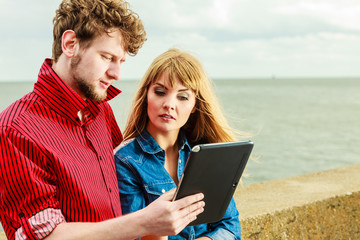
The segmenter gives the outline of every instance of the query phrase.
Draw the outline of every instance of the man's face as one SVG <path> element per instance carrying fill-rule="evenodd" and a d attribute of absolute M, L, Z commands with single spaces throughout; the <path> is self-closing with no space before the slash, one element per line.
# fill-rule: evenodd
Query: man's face
<path fill-rule="evenodd" d="M 125 61 L 127 53 L 125 51 L 122 45 L 122 37 L 118 29 L 106 34 L 105 34 L 95 39 L 89 47 L 85 49 L 80 48 L 79 52 L 71 59 L 71 69 L 70 73 L 72 78 L 72 85 L 75 91 L 84 99 L 89 99 L 95 101 L 103 101 L 107 96 L 107 90 L 114 80 L 120 79 L 121 71 L 121 64 Z"/>

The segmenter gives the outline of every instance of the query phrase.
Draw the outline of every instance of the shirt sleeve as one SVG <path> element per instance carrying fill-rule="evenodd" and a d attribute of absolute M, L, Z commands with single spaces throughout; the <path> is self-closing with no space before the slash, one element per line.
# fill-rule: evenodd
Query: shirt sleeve
<path fill-rule="evenodd" d="M 0 131 L 0 145 L 2 155 L 0 161 L 0 198 L 2 221 L 6 234 L 12 239 L 17 229 L 22 228 L 23 233 L 30 239 L 36 239 L 36 235 L 33 231 L 28 219 L 47 208 L 52 208 L 57 209 L 59 204 L 55 197 L 56 193 L 56 188 L 52 183 L 56 182 L 55 176 L 45 169 L 49 169 L 47 158 L 44 153 L 47 149 L 42 149 L 29 139 L 17 131 L 9 127 L 2 127 Z"/>
<path fill-rule="evenodd" d="M 48 208 L 36 214 L 28 219 L 29 225 L 33 233 L 36 237 L 38 239 L 43 239 L 51 233 L 55 228 L 58 224 L 65 222 L 65 219 L 63 215 L 60 210 L 51 208 Z M 22 226 L 16 231 L 15 236 L 15 240 L 23 240 L 27 239 L 27 237 Z"/>
<path fill-rule="evenodd" d="M 241 238 L 241 230 L 239 218 L 239 214 L 234 200 L 233 197 L 226 211 L 224 216 L 221 221 L 215 223 L 209 224 L 209 230 L 210 230 L 205 236 L 209 237 L 214 240 L 240 240 Z"/>
<path fill-rule="evenodd" d="M 122 213 L 125 214 L 137 211 L 147 206 L 146 205 L 145 195 L 141 187 L 141 179 L 138 175 L 136 171 L 132 166 L 129 161 L 130 156 L 125 157 L 121 157 L 120 154 L 121 150 L 115 154 L 116 170 L 117 174 L 119 189 Z"/>

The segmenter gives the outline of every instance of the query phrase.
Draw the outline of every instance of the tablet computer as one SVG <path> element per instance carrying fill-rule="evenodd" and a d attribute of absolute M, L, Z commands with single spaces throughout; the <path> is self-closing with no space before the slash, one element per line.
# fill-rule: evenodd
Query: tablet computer
<path fill-rule="evenodd" d="M 237 142 L 215 143 L 197 145 L 193 147 L 180 180 L 179 185 L 175 194 L 174 199 L 175 200 L 200 192 L 204 194 L 205 207 L 203 212 L 197 216 L 197 219 L 190 223 L 189 226 L 207 223 L 217 222 L 223 218 L 229 204 L 244 170 L 253 147 L 253 142 L 247 141 L 245 142 Z"/>

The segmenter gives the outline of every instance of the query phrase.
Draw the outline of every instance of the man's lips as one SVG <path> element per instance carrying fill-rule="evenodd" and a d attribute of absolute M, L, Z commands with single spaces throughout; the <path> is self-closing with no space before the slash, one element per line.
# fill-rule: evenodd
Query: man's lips
<path fill-rule="evenodd" d="M 100 82 L 101 86 L 106 89 L 111 85 L 111 82 L 101 81 Z"/>

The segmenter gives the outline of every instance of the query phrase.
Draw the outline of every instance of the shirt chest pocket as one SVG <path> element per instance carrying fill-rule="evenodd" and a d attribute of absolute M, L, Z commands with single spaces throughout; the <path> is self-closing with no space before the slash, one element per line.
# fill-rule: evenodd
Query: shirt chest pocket
<path fill-rule="evenodd" d="M 144 185 L 144 186 L 146 197 L 147 202 L 146 205 L 150 204 L 152 202 L 158 198 L 158 197 L 166 192 L 167 192 L 176 187 L 175 183 L 172 181 L 166 181 L 165 179 L 165 181 L 149 183 Z"/>

